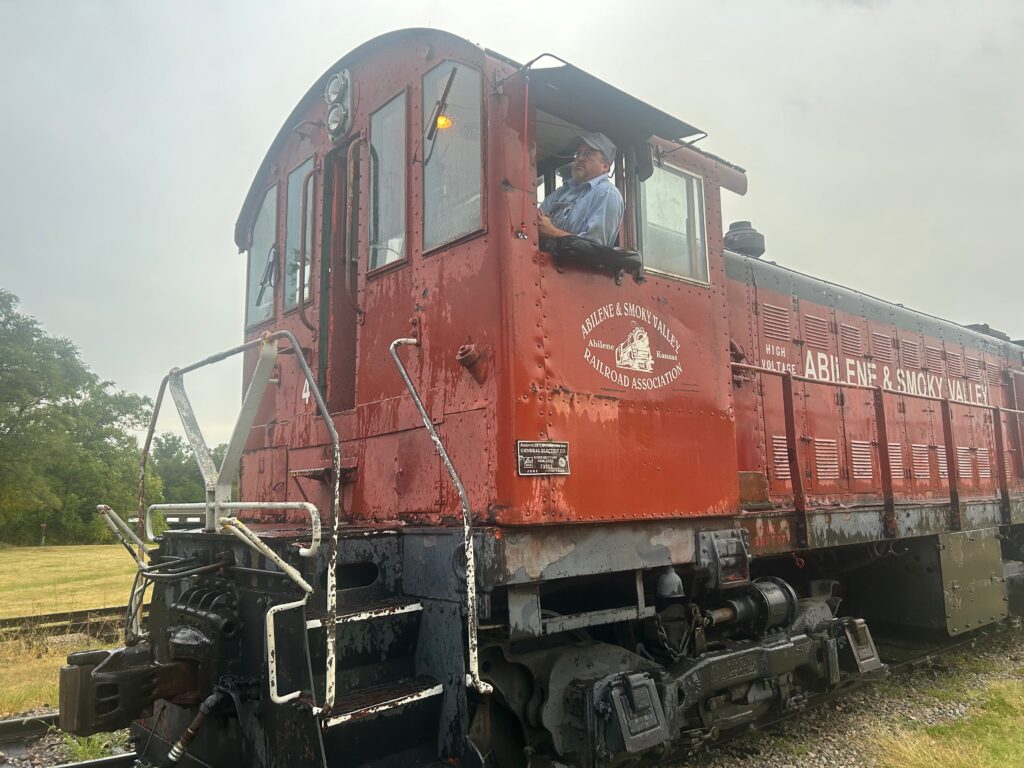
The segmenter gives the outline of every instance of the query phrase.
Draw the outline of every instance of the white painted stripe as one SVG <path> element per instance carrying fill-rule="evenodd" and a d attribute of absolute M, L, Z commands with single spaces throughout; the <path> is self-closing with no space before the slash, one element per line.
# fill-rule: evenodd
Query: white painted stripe
<path fill-rule="evenodd" d="M 336 617 L 336 624 L 344 624 L 370 620 L 383 617 L 410 613 L 422 611 L 422 603 L 417 602 L 396 605 L 384 606 L 356 613 L 340 615 Z M 311 619 L 306 622 L 307 629 L 319 628 L 323 626 L 323 621 L 319 619 Z"/>
<path fill-rule="evenodd" d="M 339 615 L 336 620 L 336 623 L 341 624 L 358 622 L 391 615 L 396 615 L 421 611 L 423 606 L 420 602 L 397 605 L 375 608 L 358 613 L 343 615 Z"/>
<path fill-rule="evenodd" d="M 358 717 L 364 717 L 419 701 L 441 694 L 444 688 L 440 683 L 423 690 L 381 702 L 372 706 L 360 708 L 334 717 L 329 717 L 324 724 L 328 728 L 348 721 Z"/>

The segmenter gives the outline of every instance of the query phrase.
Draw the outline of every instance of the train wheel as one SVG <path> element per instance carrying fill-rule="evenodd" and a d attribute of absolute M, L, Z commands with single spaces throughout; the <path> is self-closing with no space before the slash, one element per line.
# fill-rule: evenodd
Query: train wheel
<path fill-rule="evenodd" d="M 472 716 L 469 737 L 479 754 L 484 768 L 529 768 L 530 764 L 525 738 L 520 724 L 515 715 L 494 696 L 479 698 Z"/>

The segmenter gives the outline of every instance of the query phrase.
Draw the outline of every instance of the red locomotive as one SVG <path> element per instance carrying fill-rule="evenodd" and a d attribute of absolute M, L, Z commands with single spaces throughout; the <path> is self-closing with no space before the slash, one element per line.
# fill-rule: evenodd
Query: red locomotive
<path fill-rule="evenodd" d="M 722 231 L 720 194 L 747 190 L 743 170 L 692 146 L 699 130 L 553 57 L 523 65 L 439 31 L 407 30 L 380 36 L 349 53 L 316 82 L 288 117 L 256 174 L 236 225 L 236 242 L 248 259 L 245 344 L 165 378 L 207 480 L 207 498 L 185 508 L 206 518 L 202 531 L 167 531 L 140 562 L 123 649 L 72 655 L 62 671 L 62 724 L 79 734 L 131 725 L 142 762 L 276 766 L 407 765 L 441 758 L 457 764 L 607 766 L 683 758 L 729 729 L 766 722 L 886 670 L 871 632 L 957 635 L 1006 618 L 1020 583 L 1019 523 L 1024 522 L 1022 462 L 1023 348 L 994 331 L 962 327 L 761 261 L 761 236 L 743 224 Z M 570 139 L 588 130 L 607 134 L 619 149 L 611 175 L 626 205 L 616 248 L 569 238 L 540 242 L 535 202 L 552 191 Z M 215 468 L 183 388 L 190 369 L 242 353 L 249 385 L 226 459 Z M 104 507 L 110 525 L 132 549 L 143 542 Z M 154 591 L 147 626 L 135 620 L 148 585 Z"/>

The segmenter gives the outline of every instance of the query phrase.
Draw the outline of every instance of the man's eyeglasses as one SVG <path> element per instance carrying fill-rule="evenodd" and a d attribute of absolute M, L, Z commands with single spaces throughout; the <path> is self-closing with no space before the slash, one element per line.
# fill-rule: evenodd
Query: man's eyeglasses
<path fill-rule="evenodd" d="M 603 155 L 602 151 L 591 148 L 586 148 L 588 149 L 579 150 L 574 153 L 573 160 L 586 159 L 597 156 L 601 156 Z"/>

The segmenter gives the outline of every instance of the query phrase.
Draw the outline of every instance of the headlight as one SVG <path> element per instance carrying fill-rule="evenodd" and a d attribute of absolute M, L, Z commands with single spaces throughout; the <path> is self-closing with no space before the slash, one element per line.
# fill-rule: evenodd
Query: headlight
<path fill-rule="evenodd" d="M 335 104 L 329 109 L 326 120 L 327 129 L 332 135 L 340 132 L 347 126 L 348 118 L 348 110 L 343 106 L 339 104 Z"/>
<path fill-rule="evenodd" d="M 346 72 L 340 72 L 331 77 L 326 86 L 324 95 L 325 101 L 329 104 L 334 104 L 342 100 L 346 95 L 348 87 L 348 78 Z"/>

